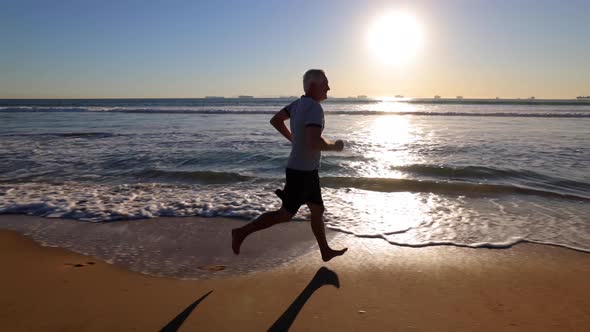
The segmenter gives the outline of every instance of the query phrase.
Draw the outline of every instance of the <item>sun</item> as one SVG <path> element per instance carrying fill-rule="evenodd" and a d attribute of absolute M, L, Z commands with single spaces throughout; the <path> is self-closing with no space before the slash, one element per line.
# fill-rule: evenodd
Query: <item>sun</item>
<path fill-rule="evenodd" d="M 369 30 L 368 37 L 368 44 L 371 51 L 378 59 L 384 63 L 394 65 L 408 63 L 416 56 L 423 43 L 423 35 L 421 27 L 415 16 L 405 12 L 392 12 L 378 18 L 373 24 Z"/>

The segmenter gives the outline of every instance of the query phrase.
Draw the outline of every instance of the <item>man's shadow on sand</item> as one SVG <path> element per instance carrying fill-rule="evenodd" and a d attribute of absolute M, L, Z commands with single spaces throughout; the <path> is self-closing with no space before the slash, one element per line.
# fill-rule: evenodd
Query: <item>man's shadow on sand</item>
<path fill-rule="evenodd" d="M 159 332 L 175 332 L 179 329 L 186 319 L 192 312 L 197 305 L 214 291 L 211 290 L 200 298 L 194 302 L 178 315 L 164 327 Z"/>
<path fill-rule="evenodd" d="M 307 301 L 315 291 L 325 285 L 331 285 L 339 289 L 340 285 L 338 275 L 334 272 L 325 267 L 321 267 L 316 273 L 312 279 L 306 287 L 274 324 L 267 330 L 270 332 L 275 332 L 288 331 L 300 311 Z"/>
<path fill-rule="evenodd" d="M 316 273 L 309 283 L 305 288 L 286 310 L 268 330 L 270 332 L 277 332 L 288 331 L 298 314 L 305 304 L 315 291 L 325 285 L 331 285 L 339 289 L 340 285 L 338 275 L 334 272 L 325 267 L 321 267 Z M 159 332 L 174 332 L 178 330 L 197 305 L 214 291 L 210 291 L 191 304 L 164 327 Z"/>

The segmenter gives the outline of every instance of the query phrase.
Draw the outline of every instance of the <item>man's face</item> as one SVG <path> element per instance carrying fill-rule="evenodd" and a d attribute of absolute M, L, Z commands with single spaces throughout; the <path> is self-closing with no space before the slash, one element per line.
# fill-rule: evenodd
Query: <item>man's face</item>
<path fill-rule="evenodd" d="M 330 89 L 327 77 L 323 77 L 325 78 L 315 85 L 316 95 L 319 100 L 323 100 L 327 99 L 327 93 Z"/>

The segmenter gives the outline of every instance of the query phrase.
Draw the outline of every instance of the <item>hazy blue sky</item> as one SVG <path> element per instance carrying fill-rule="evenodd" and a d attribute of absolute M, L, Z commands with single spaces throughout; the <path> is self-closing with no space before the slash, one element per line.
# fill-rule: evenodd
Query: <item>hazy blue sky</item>
<path fill-rule="evenodd" d="M 83 1 L 52 1 L 0 0 L 0 98 L 55 97 L 196 97 L 208 95 L 232 96 L 246 94 L 261 96 L 301 94 L 301 76 L 307 68 L 324 68 L 330 79 L 333 96 L 359 95 L 384 96 L 399 94 L 418 97 L 462 95 L 466 97 L 526 97 L 567 98 L 590 94 L 590 1 L 477 1 L 349 1 L 343 0 L 317 1 L 173 1 Z M 367 30 L 381 13 L 403 10 L 415 16 L 424 31 L 423 47 L 411 61 L 401 67 L 383 64 L 370 52 L 366 42 Z"/>

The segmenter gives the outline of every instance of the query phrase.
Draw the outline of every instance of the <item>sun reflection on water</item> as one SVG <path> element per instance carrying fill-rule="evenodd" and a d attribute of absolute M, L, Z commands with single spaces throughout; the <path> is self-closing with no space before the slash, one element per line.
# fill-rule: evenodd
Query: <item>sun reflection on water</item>
<path fill-rule="evenodd" d="M 408 117 L 406 117 L 395 115 L 384 115 L 377 118 L 373 123 L 371 130 L 371 136 L 373 140 L 379 143 L 390 144 L 395 144 L 399 145 L 411 142 L 413 139 L 411 124 Z"/>
<path fill-rule="evenodd" d="M 371 122 L 367 124 L 367 134 L 363 153 L 366 159 L 373 161 L 359 166 L 360 175 L 364 177 L 393 178 L 406 178 L 404 174 L 395 168 L 397 167 L 417 163 L 419 162 L 420 158 L 415 152 L 413 146 L 421 139 L 422 135 L 421 130 L 412 124 L 412 117 L 396 115 L 382 115 L 375 118 Z"/>
<path fill-rule="evenodd" d="M 328 223 L 331 228 L 341 228 L 363 236 L 372 236 L 387 235 L 404 232 L 410 229 L 425 226 L 432 222 L 431 212 L 435 208 L 432 204 L 430 196 L 425 194 L 405 192 L 386 193 L 352 189 L 344 193 L 340 192 L 337 197 L 330 197 L 331 202 L 338 207 L 338 211 L 328 211 Z M 345 217 L 355 215 L 354 220 Z"/>
<path fill-rule="evenodd" d="M 405 166 L 423 163 L 425 158 L 418 153 L 419 147 L 428 139 L 428 134 L 415 116 L 396 113 L 415 112 L 415 105 L 392 101 L 384 101 L 370 105 L 370 110 L 376 114 L 357 118 L 353 131 L 348 133 L 348 139 L 354 142 L 348 151 L 351 155 L 362 155 L 362 158 L 352 158 L 346 161 L 347 169 L 354 170 L 354 178 L 371 178 L 376 184 L 387 179 L 405 179 L 411 176 Z M 388 192 L 367 190 L 356 188 L 347 188 L 343 190 L 327 190 L 328 200 L 336 210 L 329 209 L 327 214 L 330 227 L 353 232 L 358 235 L 367 236 L 387 236 L 427 225 L 432 223 L 432 211 L 437 208 L 430 194 L 398 191 Z"/>

